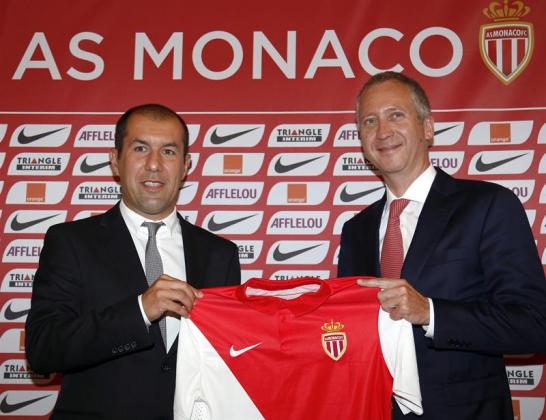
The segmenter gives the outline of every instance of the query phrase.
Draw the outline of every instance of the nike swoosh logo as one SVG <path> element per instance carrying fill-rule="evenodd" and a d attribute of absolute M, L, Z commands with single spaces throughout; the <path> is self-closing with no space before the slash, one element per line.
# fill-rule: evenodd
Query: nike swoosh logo
<path fill-rule="evenodd" d="M 297 162 L 291 164 L 285 165 L 281 163 L 281 157 L 279 157 L 279 158 L 275 164 L 274 169 L 277 173 L 284 173 L 289 172 L 295 169 L 314 161 L 319 159 L 323 157 L 324 156 L 319 156 L 317 157 L 308 159 L 303 161 Z"/>
<path fill-rule="evenodd" d="M 10 321 L 15 320 L 28 314 L 30 310 L 31 309 L 27 309 L 19 311 L 13 311 L 11 308 L 11 302 L 6 309 L 4 316 L 5 316 L 5 319 Z"/>
<path fill-rule="evenodd" d="M 441 134 L 454 128 L 458 126 L 459 125 L 452 125 L 454 126 L 447 127 L 434 131 L 434 134 L 435 136 Z"/>
<path fill-rule="evenodd" d="M 245 353 L 246 352 L 255 348 L 261 344 L 261 342 L 260 341 L 259 343 L 246 347 L 236 350 L 233 346 L 233 344 L 230 348 L 229 353 L 231 357 L 237 357 Z"/>
<path fill-rule="evenodd" d="M 345 202 L 349 202 L 354 201 L 367 195 L 371 194 L 384 188 L 383 186 L 364 191 L 356 193 L 348 193 L 346 189 L 347 187 L 346 185 L 341 192 L 340 197 L 341 201 Z"/>
<path fill-rule="evenodd" d="M 41 400 L 49 397 L 54 394 L 50 394 L 28 400 L 19 402 L 20 403 L 11 404 L 7 402 L 7 394 L 0 403 L 0 413 L 11 413 L 29 405 Z"/>
<path fill-rule="evenodd" d="M 281 262 L 289 259 L 306 252 L 310 250 L 318 247 L 322 245 L 323 244 L 318 244 L 316 245 L 301 249 L 285 253 L 280 251 L 280 245 L 278 245 L 276 249 L 274 251 L 273 256 L 274 260 Z"/>
<path fill-rule="evenodd" d="M 527 154 L 528 153 L 524 153 L 519 155 L 499 160 L 494 162 L 486 163 L 483 162 L 482 157 L 484 155 L 480 155 L 476 163 L 476 170 L 480 172 L 485 172 L 489 171 L 509 162 L 519 158 Z"/>
<path fill-rule="evenodd" d="M 251 215 L 240 218 L 231 220 L 224 222 L 218 223 L 214 221 L 214 214 L 211 218 L 208 223 L 208 229 L 213 232 L 215 232 L 221 230 L 238 223 L 253 217 L 257 215 L 255 214 Z"/>
<path fill-rule="evenodd" d="M 55 217 L 59 215 L 61 213 L 57 214 L 56 214 L 38 219 L 33 220 L 26 222 L 19 222 L 17 219 L 18 215 L 16 215 L 13 219 L 11 223 L 11 229 L 14 231 L 20 231 L 50 219 Z"/>
<path fill-rule="evenodd" d="M 84 173 L 90 173 L 98 170 L 102 168 L 110 165 L 110 161 L 103 162 L 96 164 L 88 164 L 87 161 L 87 155 L 82 162 L 80 168 L 81 172 Z"/>
<path fill-rule="evenodd" d="M 29 144 L 36 141 L 55 133 L 65 129 L 67 127 L 63 127 L 61 128 L 41 133 L 34 135 L 28 136 L 24 134 L 24 129 L 20 132 L 18 136 L 18 140 L 20 144 Z"/>
<path fill-rule="evenodd" d="M 227 135 L 221 136 L 217 134 L 217 127 L 214 131 L 211 135 L 211 136 L 210 140 L 212 144 L 219 145 L 241 136 L 245 134 L 253 131 L 259 128 L 260 127 L 256 127 L 254 128 L 234 133 Z"/>

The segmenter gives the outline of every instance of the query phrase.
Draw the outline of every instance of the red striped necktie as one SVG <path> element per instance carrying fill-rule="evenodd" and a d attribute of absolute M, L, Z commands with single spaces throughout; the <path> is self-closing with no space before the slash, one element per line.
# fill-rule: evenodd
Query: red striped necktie
<path fill-rule="evenodd" d="M 388 221 L 385 236 L 383 242 L 380 265 L 381 263 L 381 273 L 382 277 L 393 278 L 400 278 L 402 265 L 404 260 L 403 245 L 400 227 L 400 215 L 404 208 L 409 204 L 410 200 L 404 199 L 396 199 L 391 202 Z"/>

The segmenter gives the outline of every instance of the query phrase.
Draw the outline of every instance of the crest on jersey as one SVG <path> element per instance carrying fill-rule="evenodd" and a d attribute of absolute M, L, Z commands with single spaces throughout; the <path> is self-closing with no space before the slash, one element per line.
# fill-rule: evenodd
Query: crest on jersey
<path fill-rule="evenodd" d="M 479 39 L 480 53 L 485 64 L 501 82 L 507 85 L 516 79 L 523 71 L 529 63 L 533 54 L 534 42 L 534 29 L 531 23 L 519 21 L 529 13 L 531 8 L 519 0 L 504 0 L 502 5 L 499 1 L 492 1 L 487 8 L 483 9 L 483 14 L 494 22 L 487 24 L 481 25 Z"/>
<path fill-rule="evenodd" d="M 321 339 L 323 348 L 326 354 L 335 361 L 337 361 L 345 354 L 347 347 L 347 337 L 345 332 L 342 332 L 344 325 L 340 322 L 334 322 L 333 320 L 328 323 L 324 323 L 321 329 L 326 332 L 323 333 Z"/>

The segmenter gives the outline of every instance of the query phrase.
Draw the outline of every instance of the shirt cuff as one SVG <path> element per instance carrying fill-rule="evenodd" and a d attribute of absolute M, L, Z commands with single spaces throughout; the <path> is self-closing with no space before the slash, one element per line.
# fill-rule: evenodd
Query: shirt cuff
<path fill-rule="evenodd" d="M 433 339 L 434 337 L 434 329 L 435 325 L 434 320 L 434 307 L 433 302 L 431 298 L 428 298 L 429 306 L 429 325 L 425 326 L 422 328 L 426 331 L 425 336 L 425 337 Z"/>
<path fill-rule="evenodd" d="M 139 306 L 143 319 L 145 323 L 148 328 L 151 326 L 151 323 L 148 318 L 144 310 L 142 303 L 142 295 L 139 295 L 138 298 L 138 302 Z"/>

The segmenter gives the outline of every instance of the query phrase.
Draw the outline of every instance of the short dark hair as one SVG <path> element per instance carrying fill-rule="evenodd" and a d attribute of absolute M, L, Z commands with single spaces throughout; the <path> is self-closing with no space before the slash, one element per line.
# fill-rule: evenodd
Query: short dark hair
<path fill-rule="evenodd" d="M 189 133 L 188 128 L 184 120 L 175 112 L 166 106 L 159 104 L 143 104 L 131 108 L 124 113 L 119 119 L 116 124 L 115 131 L 115 149 L 117 149 L 118 153 L 121 152 L 123 145 L 123 141 L 126 135 L 128 121 L 131 115 L 142 115 L 153 119 L 157 119 L 161 120 L 173 118 L 179 121 L 183 129 L 183 136 L 182 140 L 184 148 L 184 156 L 189 152 Z"/>
<path fill-rule="evenodd" d="M 364 85 L 361 89 L 356 98 L 357 110 L 358 111 L 360 100 L 363 94 L 373 86 L 388 81 L 397 81 L 403 84 L 409 88 L 411 95 L 418 117 L 423 120 L 432 114 L 429 100 L 424 90 L 418 82 L 404 74 L 392 71 L 385 71 L 377 74 L 371 77 Z"/>

